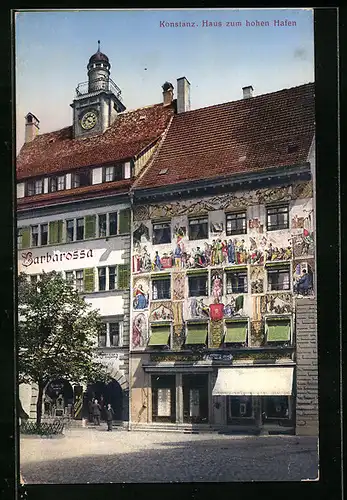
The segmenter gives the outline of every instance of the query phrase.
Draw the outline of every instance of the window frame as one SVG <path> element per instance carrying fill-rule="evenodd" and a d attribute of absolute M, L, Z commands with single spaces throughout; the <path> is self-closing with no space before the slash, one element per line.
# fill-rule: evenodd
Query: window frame
<path fill-rule="evenodd" d="M 39 247 L 40 245 L 40 224 L 30 225 L 30 246 L 34 248 Z M 34 244 L 34 239 L 33 235 L 36 234 L 37 236 L 37 242 L 38 243 Z M 37 233 L 35 232 L 34 234 L 34 228 L 37 228 Z"/>
<path fill-rule="evenodd" d="M 246 210 L 232 212 L 229 212 L 225 214 L 225 224 L 226 236 L 231 236 L 238 235 L 247 234 L 247 212 Z M 232 222 L 230 221 L 235 221 L 235 223 L 236 229 L 228 229 L 228 222 Z M 241 228 L 238 227 L 238 221 L 244 221 L 243 227 Z"/>
<path fill-rule="evenodd" d="M 289 223 L 289 203 L 284 204 L 270 205 L 266 207 L 266 227 L 267 231 L 281 230 L 285 230 L 290 228 Z M 278 223 L 279 216 L 283 213 L 286 217 L 286 223 L 282 224 Z M 270 216 L 276 216 L 276 223 L 271 225 L 270 221 Z M 277 211 L 274 213 L 268 213 L 272 211 Z M 284 209 L 284 212 L 278 212 Z"/>
<path fill-rule="evenodd" d="M 209 221 L 208 214 L 205 216 L 190 217 L 188 220 L 188 239 L 192 241 L 197 241 L 207 239 L 209 238 Z M 206 227 L 206 235 L 201 237 L 192 237 L 191 227 L 193 226 L 197 226 L 201 227 L 203 225 L 207 226 Z M 196 221 L 195 225 L 192 221 Z"/>
<path fill-rule="evenodd" d="M 75 227 L 75 241 L 81 241 L 85 240 L 85 217 L 83 216 L 84 217 L 79 217 L 74 220 L 76 220 Z M 82 227 L 83 229 L 83 234 L 81 238 L 77 237 L 79 236 L 78 232 Z M 79 226 L 78 223 L 79 221 L 83 221 L 83 226 Z"/>
<path fill-rule="evenodd" d="M 237 294 L 248 293 L 248 272 L 247 268 L 243 269 L 227 270 L 225 272 L 225 291 L 226 295 Z M 234 291 L 233 286 L 229 279 L 233 276 L 236 276 L 237 280 L 241 274 L 245 275 L 245 280 L 243 289 L 241 289 L 239 285 L 237 286 L 235 290 Z"/>
<path fill-rule="evenodd" d="M 164 276 L 157 279 L 152 279 L 151 287 L 152 299 L 153 301 L 170 300 L 171 300 L 171 276 Z M 156 292 L 157 293 L 157 297 L 155 299 L 154 297 L 154 287 L 156 283 L 164 284 L 163 283 L 165 282 L 169 284 L 168 289 L 165 289 L 164 291 L 167 292 L 168 296 L 160 296 L 158 288 Z M 163 289 L 159 291 L 163 292 Z"/>
<path fill-rule="evenodd" d="M 75 285 L 76 290 L 80 293 L 84 293 L 84 270 L 82 269 L 78 269 L 74 271 Z M 81 281 L 77 275 L 77 273 L 82 273 L 82 276 Z M 82 283 L 82 289 L 80 290 L 77 285 L 78 283 Z"/>
<path fill-rule="evenodd" d="M 291 277 L 290 266 L 279 266 L 275 265 L 277 266 L 266 266 L 267 290 L 268 294 L 270 292 L 280 292 L 284 291 L 287 292 L 292 290 Z M 278 282 L 278 277 L 277 280 L 277 284 L 275 288 L 273 288 L 274 283 L 271 283 L 269 278 L 272 274 L 272 276 L 283 274 L 285 273 L 289 274 L 288 275 L 288 288 L 278 288 L 279 283 Z"/>
<path fill-rule="evenodd" d="M 171 221 L 164 220 L 162 221 L 153 221 L 152 224 L 152 239 L 153 245 L 155 245 L 168 244 L 172 242 L 172 234 Z M 167 241 L 157 241 L 156 236 L 156 230 L 164 230 L 166 229 L 170 230 L 169 231 L 169 240 Z M 161 228 L 156 228 L 155 226 L 165 226 Z"/>
<path fill-rule="evenodd" d="M 123 320 L 119 319 L 107 318 L 102 318 L 102 325 L 104 326 L 105 330 L 105 345 L 101 346 L 99 344 L 99 334 L 98 337 L 98 348 L 116 349 L 119 348 L 123 347 Z M 116 345 L 112 345 L 111 342 L 111 324 L 113 325 L 114 324 L 118 325 L 118 344 Z"/>
<path fill-rule="evenodd" d="M 195 275 L 196 274 L 188 274 L 188 297 L 205 297 L 209 296 L 209 284 L 208 273 L 203 273 Z M 205 279 L 206 293 L 201 295 L 202 294 L 193 294 L 192 296 L 191 289 L 191 279 L 200 279 L 204 278 Z"/>
<path fill-rule="evenodd" d="M 39 225 L 40 226 L 39 231 L 39 240 L 40 246 L 47 246 L 49 241 L 49 225 L 48 223 L 44 223 Z M 43 234 L 46 234 L 46 243 L 42 243 L 43 239 Z M 42 230 L 45 225 L 47 229 L 45 233 L 43 233 L 43 230 Z"/>
<path fill-rule="evenodd" d="M 122 163 L 119 164 L 115 163 L 117 164 L 104 165 L 102 168 L 102 177 L 103 183 L 111 182 L 120 181 L 124 179 L 124 164 Z M 111 171 L 109 170 L 112 169 Z"/>

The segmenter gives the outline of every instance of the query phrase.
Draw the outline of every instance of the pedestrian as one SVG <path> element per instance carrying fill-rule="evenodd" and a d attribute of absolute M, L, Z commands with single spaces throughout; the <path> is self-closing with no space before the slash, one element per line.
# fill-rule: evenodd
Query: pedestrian
<path fill-rule="evenodd" d="M 111 406 L 111 404 L 108 404 L 107 407 L 106 412 L 107 428 L 108 426 L 107 431 L 112 431 L 112 423 L 114 415 L 114 412 Z"/>
<path fill-rule="evenodd" d="M 93 404 L 93 414 L 94 424 L 96 425 L 100 425 L 100 419 L 101 409 L 97 399 L 96 398 Z"/>
<path fill-rule="evenodd" d="M 93 399 L 88 401 L 88 405 L 89 423 L 93 423 L 93 402 L 94 400 Z"/>

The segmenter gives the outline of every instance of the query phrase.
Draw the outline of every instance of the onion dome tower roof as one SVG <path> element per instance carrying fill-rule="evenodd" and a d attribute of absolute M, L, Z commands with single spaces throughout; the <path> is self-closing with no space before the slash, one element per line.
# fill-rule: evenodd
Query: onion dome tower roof
<path fill-rule="evenodd" d="M 89 64 L 90 64 L 97 62 L 101 62 L 99 61 L 105 62 L 109 64 L 109 60 L 107 56 L 100 51 L 100 40 L 98 40 L 98 49 L 96 53 L 91 56 L 89 60 Z"/>

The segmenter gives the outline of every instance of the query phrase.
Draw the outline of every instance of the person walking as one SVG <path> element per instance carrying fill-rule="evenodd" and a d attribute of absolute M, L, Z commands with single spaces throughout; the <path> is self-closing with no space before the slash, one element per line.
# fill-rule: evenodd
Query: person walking
<path fill-rule="evenodd" d="M 94 401 L 93 399 L 88 401 L 88 411 L 89 419 L 88 417 L 89 423 L 93 423 L 93 401 Z"/>
<path fill-rule="evenodd" d="M 97 399 L 96 398 L 93 404 L 93 414 L 94 424 L 96 425 L 100 425 L 100 419 L 101 409 Z"/>
<path fill-rule="evenodd" d="M 107 431 L 112 431 L 112 425 L 114 414 L 114 412 L 111 406 L 111 404 L 108 404 L 107 407 L 106 412 L 107 428 L 108 426 Z"/>

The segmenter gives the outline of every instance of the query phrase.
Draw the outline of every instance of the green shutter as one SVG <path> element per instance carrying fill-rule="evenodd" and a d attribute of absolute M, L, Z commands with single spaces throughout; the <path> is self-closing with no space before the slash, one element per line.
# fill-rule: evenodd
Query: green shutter
<path fill-rule="evenodd" d="M 96 232 L 96 215 L 89 215 L 85 217 L 85 238 L 95 238 Z"/>
<path fill-rule="evenodd" d="M 185 344 L 204 344 L 206 343 L 207 331 L 207 324 L 188 324 L 188 331 Z"/>
<path fill-rule="evenodd" d="M 20 229 L 22 234 L 22 244 L 21 248 L 23 249 L 31 247 L 30 246 L 30 227 L 24 227 Z"/>
<path fill-rule="evenodd" d="M 63 241 L 63 223 L 62 219 L 57 221 L 51 221 L 49 224 L 49 244 L 54 244 L 59 243 Z"/>
<path fill-rule="evenodd" d="M 242 342 L 242 343 L 246 341 L 247 329 L 247 323 L 243 323 L 238 322 L 234 323 L 231 323 L 227 324 L 227 330 L 224 341 L 225 343 Z"/>
<path fill-rule="evenodd" d="M 125 289 L 129 289 L 130 285 L 130 269 L 128 264 L 120 264 L 122 265 L 118 265 L 118 289 L 125 290 Z"/>
<path fill-rule="evenodd" d="M 92 292 L 95 290 L 94 277 L 94 268 L 87 268 L 83 270 L 84 286 L 84 291 L 87 292 Z"/>
<path fill-rule="evenodd" d="M 290 340 L 290 321 L 277 321 L 275 322 L 268 322 L 267 327 L 268 332 L 267 333 L 267 341 L 271 342 L 272 341 L 286 341 Z"/>
<path fill-rule="evenodd" d="M 130 232 L 130 220 L 131 214 L 130 209 L 124 209 L 126 210 L 121 210 L 119 213 L 119 234 L 128 233 Z"/>
<path fill-rule="evenodd" d="M 148 345 L 156 345 L 154 346 L 163 345 L 167 345 L 170 333 L 170 327 L 166 326 L 167 327 L 152 327 L 152 332 Z"/>

